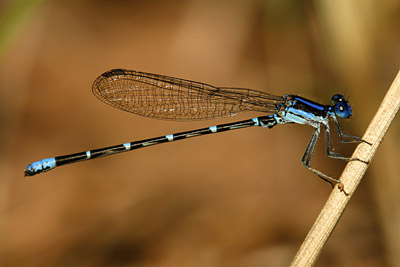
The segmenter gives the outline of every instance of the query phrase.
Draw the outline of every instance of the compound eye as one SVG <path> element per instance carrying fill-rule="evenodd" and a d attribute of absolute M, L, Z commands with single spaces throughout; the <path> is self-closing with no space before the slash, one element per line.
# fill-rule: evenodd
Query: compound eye
<path fill-rule="evenodd" d="M 335 114 L 339 117 L 342 118 L 349 118 L 352 114 L 352 110 L 350 105 L 346 102 L 338 102 L 334 107 Z"/>
<path fill-rule="evenodd" d="M 336 94 L 332 96 L 331 103 L 333 105 L 335 105 L 340 102 L 345 102 L 344 96 L 340 94 Z"/>

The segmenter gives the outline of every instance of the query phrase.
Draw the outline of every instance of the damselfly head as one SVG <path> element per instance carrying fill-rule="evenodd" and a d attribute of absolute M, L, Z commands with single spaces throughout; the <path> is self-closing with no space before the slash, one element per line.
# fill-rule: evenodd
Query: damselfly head
<path fill-rule="evenodd" d="M 350 105 L 345 99 L 343 95 L 339 94 L 334 94 L 331 100 L 331 102 L 332 106 L 336 115 L 340 118 L 348 118 L 352 116 L 352 109 Z"/>

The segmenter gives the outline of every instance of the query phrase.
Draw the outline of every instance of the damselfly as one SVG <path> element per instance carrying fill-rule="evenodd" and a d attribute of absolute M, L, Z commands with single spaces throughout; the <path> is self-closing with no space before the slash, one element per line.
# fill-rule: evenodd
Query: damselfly
<path fill-rule="evenodd" d="M 310 125 L 315 128 L 302 159 L 302 164 L 314 173 L 331 184 L 332 182 L 339 183 L 340 181 L 310 167 L 311 157 L 317 142 L 322 125 L 325 131 L 327 157 L 349 161 L 358 160 L 342 156 L 332 151 L 330 147 L 330 131 L 329 120 L 333 121 L 336 127 L 339 139 L 342 143 L 365 142 L 359 137 L 342 133 L 337 117 L 345 119 L 352 116 L 352 109 L 350 105 L 342 95 L 338 94 L 333 95 L 330 105 L 323 105 L 296 95 L 278 96 L 250 89 L 218 87 L 198 82 L 160 75 L 121 69 L 114 69 L 104 73 L 95 80 L 92 89 L 95 96 L 103 102 L 119 109 L 150 118 L 179 121 L 191 121 L 218 118 L 226 116 L 232 116 L 245 111 L 255 111 L 262 112 L 268 115 L 246 120 L 152 138 L 73 154 L 44 159 L 30 164 L 25 168 L 25 176 L 31 176 L 48 171 L 62 165 L 98 158 L 149 146 L 188 138 L 203 135 L 254 126 L 259 126 L 271 128 L 279 124 L 295 123 Z"/>

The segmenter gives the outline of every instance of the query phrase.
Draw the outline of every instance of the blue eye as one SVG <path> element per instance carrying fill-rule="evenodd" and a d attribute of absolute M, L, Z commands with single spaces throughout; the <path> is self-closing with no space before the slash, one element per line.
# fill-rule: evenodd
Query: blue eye
<path fill-rule="evenodd" d="M 342 102 L 338 103 L 334 106 L 334 110 L 337 116 L 341 118 L 348 118 L 352 115 L 352 111 L 351 106 L 347 103 L 340 103 Z"/>
<path fill-rule="evenodd" d="M 337 94 L 333 96 L 331 100 L 331 103 L 334 109 L 335 114 L 340 118 L 349 118 L 351 115 L 352 117 L 352 109 L 350 105 L 341 94 Z"/>

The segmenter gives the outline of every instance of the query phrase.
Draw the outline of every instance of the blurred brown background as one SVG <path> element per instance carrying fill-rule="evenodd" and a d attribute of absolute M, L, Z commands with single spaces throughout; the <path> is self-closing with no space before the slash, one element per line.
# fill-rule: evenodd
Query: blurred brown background
<path fill-rule="evenodd" d="M 400 5 L 398 1 L 333 1 L 189 0 L 111 1 L 77 0 L 73 1 L 3 0 L 0 4 L 0 183 L 0 266 L 288 266 L 330 193 L 331 187 L 303 167 L 300 161 L 313 129 L 299 125 L 278 126 L 272 130 L 258 128 L 240 130 L 161 145 L 115 156 L 67 166 L 30 178 L 23 178 L 23 170 L 27 164 L 40 159 L 253 117 L 261 114 L 242 114 L 232 118 L 192 123 L 165 122 L 144 118 L 112 108 L 98 101 L 91 93 L 91 84 L 98 75 L 112 68 L 127 68 L 205 82 L 218 86 L 246 87 L 280 95 L 288 93 L 298 94 L 328 104 L 333 93 L 343 93 L 353 106 L 354 117 L 343 123 L 346 132 L 362 135 L 400 67 Z M 399 169 L 400 155 L 399 122 L 397 118 L 388 133 L 357 192 L 318 260 L 317 266 L 400 266 L 400 194 Z M 338 177 L 344 166 L 343 162 L 326 158 L 321 140 L 312 164 L 326 173 Z M 350 155 L 355 146 L 339 144 L 338 152 Z"/>

